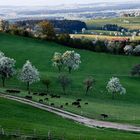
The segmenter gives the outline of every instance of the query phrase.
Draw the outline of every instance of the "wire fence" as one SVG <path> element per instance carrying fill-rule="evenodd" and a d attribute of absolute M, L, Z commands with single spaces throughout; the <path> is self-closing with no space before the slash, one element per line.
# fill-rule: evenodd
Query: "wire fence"
<path fill-rule="evenodd" d="M 15 140 L 23 140 L 21 139 L 26 140 L 31 140 L 29 139 L 34 140 L 65 140 L 65 136 L 64 136 L 65 134 L 61 136 L 57 136 L 55 132 L 50 130 L 45 132 L 47 133 L 45 134 L 46 133 L 42 133 L 38 131 L 35 129 L 31 130 L 27 129 L 23 128 L 25 129 L 15 129 L 9 128 L 7 129 L 6 127 L 6 129 L 2 127 L 0 127 L 0 140 L 3 136 L 5 138 L 9 138 Z"/>

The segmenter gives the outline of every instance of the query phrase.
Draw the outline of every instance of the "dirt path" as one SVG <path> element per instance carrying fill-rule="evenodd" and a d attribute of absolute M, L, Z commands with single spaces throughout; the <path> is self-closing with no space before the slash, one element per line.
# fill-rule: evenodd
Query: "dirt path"
<path fill-rule="evenodd" d="M 112 122 L 100 121 L 92 119 L 86 118 L 88 117 L 83 117 L 79 115 L 77 115 L 73 113 L 68 112 L 54 107 L 51 107 L 47 105 L 43 105 L 43 104 L 32 101 L 22 98 L 9 95 L 0 94 L 0 97 L 3 98 L 4 98 L 16 101 L 22 103 L 33 106 L 34 107 L 47 111 L 48 111 L 63 117 L 64 118 L 66 118 L 74 121 L 89 127 L 93 127 L 108 128 L 116 129 L 120 130 L 136 132 L 140 132 L 140 127 L 138 127 L 131 125 L 116 123 Z"/>

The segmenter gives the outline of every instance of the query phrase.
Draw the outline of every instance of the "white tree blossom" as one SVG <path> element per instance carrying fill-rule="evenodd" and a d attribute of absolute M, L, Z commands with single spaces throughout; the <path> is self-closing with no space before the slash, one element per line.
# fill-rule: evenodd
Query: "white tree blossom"
<path fill-rule="evenodd" d="M 27 90 L 31 90 L 29 88 L 32 83 L 40 81 L 40 78 L 38 70 L 32 65 L 30 61 L 27 61 L 23 66 L 23 67 L 20 73 L 19 78 L 21 81 L 27 83 Z"/>
<path fill-rule="evenodd" d="M 108 51 L 113 52 L 113 51 L 115 47 L 115 43 L 113 41 L 109 41 L 107 44 L 107 47 Z"/>
<path fill-rule="evenodd" d="M 125 54 L 129 55 L 133 53 L 133 47 L 130 45 L 126 45 L 124 48 L 124 50 Z"/>
<path fill-rule="evenodd" d="M 62 54 L 58 52 L 55 52 L 52 60 L 53 62 L 53 66 L 58 68 L 59 72 L 60 72 L 63 66 L 63 63 Z"/>
<path fill-rule="evenodd" d="M 134 53 L 136 54 L 140 54 L 140 45 L 139 45 L 135 46 L 135 48 L 133 50 Z"/>
<path fill-rule="evenodd" d="M 69 73 L 71 73 L 71 70 L 75 70 L 79 68 L 79 64 L 81 63 L 80 56 L 80 54 L 76 53 L 73 51 L 66 51 L 62 56 L 63 62 L 65 66 L 65 67 L 69 69 Z"/>
<path fill-rule="evenodd" d="M 114 95 L 117 94 L 121 94 L 119 95 L 126 94 L 126 90 L 121 84 L 119 78 L 115 77 L 112 77 L 108 83 L 106 89 L 107 87 L 108 92 L 111 93 L 112 93 L 112 98 L 114 98 Z"/>
<path fill-rule="evenodd" d="M 0 74 L 2 79 L 3 85 L 4 87 L 5 85 L 5 79 L 8 78 L 12 77 L 15 73 L 16 72 L 14 68 L 15 66 L 16 61 L 13 59 L 6 57 L 5 57 L 3 53 L 0 53 Z"/>

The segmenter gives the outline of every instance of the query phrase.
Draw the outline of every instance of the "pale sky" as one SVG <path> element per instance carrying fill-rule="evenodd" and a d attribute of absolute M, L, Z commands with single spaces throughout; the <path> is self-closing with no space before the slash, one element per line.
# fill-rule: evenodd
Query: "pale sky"
<path fill-rule="evenodd" d="M 52 5 L 69 4 L 76 3 L 88 3 L 101 2 L 105 2 L 103 1 L 110 2 L 114 2 L 114 0 L 0 0 L 0 5 L 10 5 L 8 6 L 13 5 L 19 5 L 21 6 L 26 5 L 30 6 L 39 5 L 43 6 Z M 134 1 L 138 2 L 139 1 L 140 3 L 140 0 L 115 0 L 115 2 L 121 2 L 119 1 L 123 2 L 130 1 L 134 2 Z"/>

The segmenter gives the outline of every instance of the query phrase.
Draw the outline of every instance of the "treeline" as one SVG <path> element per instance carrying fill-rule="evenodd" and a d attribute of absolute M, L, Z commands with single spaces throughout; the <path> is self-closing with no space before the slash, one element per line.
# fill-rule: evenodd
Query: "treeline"
<path fill-rule="evenodd" d="M 10 25 L 8 30 L 5 31 L 11 34 L 18 35 L 19 35 L 27 37 L 31 37 L 40 39 L 45 40 L 53 41 L 62 45 L 64 45 L 72 48 L 89 50 L 91 51 L 98 52 L 102 52 L 116 54 L 136 55 L 139 56 L 140 54 L 140 41 L 135 41 L 131 42 L 130 40 L 121 40 L 113 41 L 115 40 L 110 41 L 106 40 L 97 40 L 99 39 L 92 40 L 84 39 L 86 38 L 80 39 L 71 37 L 69 34 L 61 33 L 56 33 L 52 23 L 44 21 L 39 23 L 38 22 L 37 27 L 33 30 L 28 29 L 30 28 L 22 28 L 16 24 L 17 25 Z"/>
<path fill-rule="evenodd" d="M 103 52 L 117 54 L 122 54 L 124 53 L 123 48 L 128 43 L 124 42 L 112 42 L 114 43 L 114 49 L 112 50 L 109 49 L 109 43 L 108 41 L 96 40 L 90 41 L 92 40 L 84 39 L 72 38 L 68 35 L 70 34 L 60 34 L 57 38 L 56 42 L 60 44 L 74 48 L 79 49 L 89 50 L 95 52 Z M 118 46 L 120 47 L 116 48 L 116 46 L 115 48 L 116 44 L 120 44 Z"/>
<path fill-rule="evenodd" d="M 82 49 L 98 52 L 106 52 L 106 47 L 105 42 L 99 40 L 95 41 L 92 41 L 87 39 L 83 39 L 71 38 L 69 34 L 61 34 L 57 36 L 56 42 L 62 45 L 68 46 L 72 48 Z"/>
<path fill-rule="evenodd" d="M 92 41 L 87 39 L 83 39 L 71 38 L 69 34 L 62 34 L 58 35 L 55 41 L 60 44 L 63 45 L 68 46 L 72 48 L 81 49 L 89 50 L 95 52 L 102 52 L 114 54 L 128 55 L 132 55 L 139 56 L 140 54 L 140 41 L 125 41 L 127 40 L 121 41 L 111 41 L 105 40 L 107 41 L 99 40 L 94 40 Z"/>
<path fill-rule="evenodd" d="M 103 30 L 112 31 L 120 31 L 121 32 L 122 31 L 127 32 L 129 30 L 127 29 L 122 27 L 117 25 L 118 24 L 107 24 L 102 27 Z"/>
<path fill-rule="evenodd" d="M 82 32 L 80 31 L 84 28 L 87 29 L 87 27 L 85 23 L 77 20 L 26 20 L 24 21 L 17 21 L 15 24 L 20 27 L 29 28 L 33 29 L 35 26 L 35 25 L 39 24 L 39 23 L 44 21 L 49 22 L 50 22 L 57 31 L 63 33 L 69 33 Z"/>
<path fill-rule="evenodd" d="M 96 25 L 92 27 L 92 30 L 100 30 L 113 31 L 119 31 L 119 32 L 123 31 L 124 32 L 128 32 L 128 29 L 117 25 L 118 24 L 106 24 L 102 26 L 96 26 Z"/>

